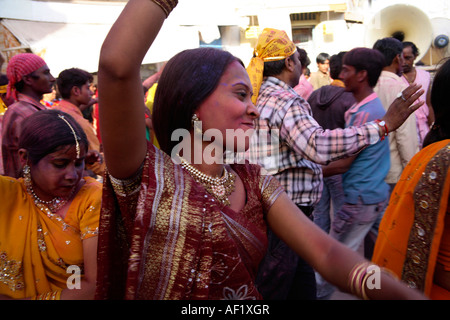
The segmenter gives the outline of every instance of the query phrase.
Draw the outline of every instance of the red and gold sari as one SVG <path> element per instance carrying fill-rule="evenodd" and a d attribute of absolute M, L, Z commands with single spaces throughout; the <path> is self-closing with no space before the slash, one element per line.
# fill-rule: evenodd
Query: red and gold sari
<path fill-rule="evenodd" d="M 394 190 L 380 226 L 373 257 L 375 263 L 392 271 L 407 284 L 420 290 L 431 299 L 450 299 L 450 292 L 433 282 L 436 263 L 441 264 L 446 272 L 450 271 L 450 215 L 449 206 L 450 184 L 450 140 L 444 140 L 430 145 L 420 151 L 410 162 L 404 170 L 401 177 Z"/>
<path fill-rule="evenodd" d="M 262 176 L 258 166 L 248 165 L 231 165 L 243 182 L 247 193 L 247 205 L 238 213 L 220 204 L 179 165 L 174 164 L 170 157 L 150 144 L 137 190 L 114 187 L 109 176 L 104 183 L 103 202 L 99 235 L 97 299 L 233 299 L 261 299 L 254 282 L 259 262 L 264 256 L 267 245 L 265 215 L 282 190 L 277 181 L 269 176 Z"/>

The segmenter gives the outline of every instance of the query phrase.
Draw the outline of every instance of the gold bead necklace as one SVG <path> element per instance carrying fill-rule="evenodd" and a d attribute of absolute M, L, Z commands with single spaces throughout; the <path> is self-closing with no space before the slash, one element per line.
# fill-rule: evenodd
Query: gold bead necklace
<path fill-rule="evenodd" d="M 27 164 L 24 168 L 24 183 L 26 187 L 27 191 L 32 197 L 37 207 L 41 204 L 47 207 L 51 212 L 51 213 L 55 213 L 61 209 L 68 201 L 73 195 L 75 191 L 76 187 L 74 186 L 71 191 L 70 195 L 66 198 L 56 197 L 49 201 L 45 201 L 39 198 L 34 191 L 32 184 L 30 170 L 30 168 Z"/>
<path fill-rule="evenodd" d="M 184 158 L 180 157 L 181 163 L 182 168 L 186 170 L 196 181 L 204 185 L 205 189 L 218 200 L 223 204 L 227 206 L 231 204 L 228 197 L 235 189 L 235 175 L 227 170 L 225 166 L 222 168 L 224 169 L 222 177 L 213 177 L 206 174 L 197 169 L 187 162 Z"/>

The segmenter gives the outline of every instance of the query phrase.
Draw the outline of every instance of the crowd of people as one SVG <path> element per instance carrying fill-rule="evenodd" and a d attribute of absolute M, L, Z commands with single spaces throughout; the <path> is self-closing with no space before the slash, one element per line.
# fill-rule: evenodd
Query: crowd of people
<path fill-rule="evenodd" d="M 189 49 L 174 55 L 158 73 L 142 82 L 139 66 L 177 0 L 130 0 L 106 37 L 101 50 L 97 84 L 90 73 L 77 68 L 64 69 L 55 79 L 45 61 L 33 53 L 17 54 L 8 61 L 7 74 L 0 77 L 1 146 L 0 179 L 0 299 L 162 299 L 327 300 L 338 289 L 364 299 L 450 299 L 450 169 L 450 119 L 445 90 L 450 86 L 450 60 L 443 61 L 434 76 L 413 64 L 419 53 L 414 43 L 391 38 L 379 39 L 372 48 L 357 48 L 333 54 L 321 53 L 316 58 L 318 71 L 310 74 L 308 53 L 295 45 L 284 31 L 267 28 L 260 35 L 248 66 L 229 52 L 214 48 Z M 57 92 L 47 101 L 44 95 Z"/>

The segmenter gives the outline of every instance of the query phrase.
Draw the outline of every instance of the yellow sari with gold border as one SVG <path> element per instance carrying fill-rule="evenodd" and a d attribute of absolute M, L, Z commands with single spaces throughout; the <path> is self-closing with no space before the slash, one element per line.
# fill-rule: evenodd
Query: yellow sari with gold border
<path fill-rule="evenodd" d="M 67 279 L 73 274 L 66 271 L 69 266 L 77 266 L 83 271 L 83 251 L 82 240 L 90 237 L 97 236 L 101 202 L 102 185 L 91 177 L 85 177 L 86 182 L 76 195 L 72 202 L 64 219 L 35 204 L 33 199 L 27 192 L 23 180 L 0 176 L 0 293 L 15 299 L 28 298 L 51 292 L 58 292 L 67 287 Z"/>

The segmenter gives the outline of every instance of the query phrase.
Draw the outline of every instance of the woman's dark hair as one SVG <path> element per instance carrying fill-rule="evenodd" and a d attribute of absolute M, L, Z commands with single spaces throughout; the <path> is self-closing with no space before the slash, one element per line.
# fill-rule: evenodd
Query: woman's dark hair
<path fill-rule="evenodd" d="M 173 132 L 178 129 L 183 129 L 190 130 L 192 127 L 191 120 L 193 115 L 202 102 L 211 95 L 218 85 L 220 80 L 226 69 L 232 62 L 237 61 L 244 67 L 242 61 L 226 51 L 213 48 L 199 48 L 182 51 L 169 60 L 164 69 L 158 82 L 158 86 L 155 95 L 152 119 L 155 134 L 161 149 L 170 155 L 172 150 L 179 142 L 170 140 Z"/>
<path fill-rule="evenodd" d="M 438 70 L 434 78 L 431 90 L 431 102 L 435 116 L 435 122 L 431 129 L 425 138 L 423 143 L 423 147 L 436 142 L 447 139 L 450 139 L 450 105 L 448 97 L 448 91 L 450 87 L 450 60 L 448 57 Z"/>
<path fill-rule="evenodd" d="M 22 126 L 23 128 L 19 140 L 19 148 L 27 149 L 28 157 L 32 164 L 36 164 L 47 155 L 57 151 L 66 146 L 75 145 L 75 140 L 72 131 L 68 125 L 59 115 L 63 115 L 65 119 L 69 122 L 77 135 L 80 146 L 88 151 L 88 141 L 85 133 L 79 124 L 69 115 L 59 110 L 52 109 L 39 111 L 26 118 L 23 122 Z"/>
<path fill-rule="evenodd" d="M 343 64 L 354 67 L 358 71 L 366 70 L 368 75 L 368 82 L 371 87 L 375 87 L 376 85 L 385 63 L 384 56 L 377 50 L 366 48 L 356 48 L 351 50 L 345 54 L 343 60 Z"/>

